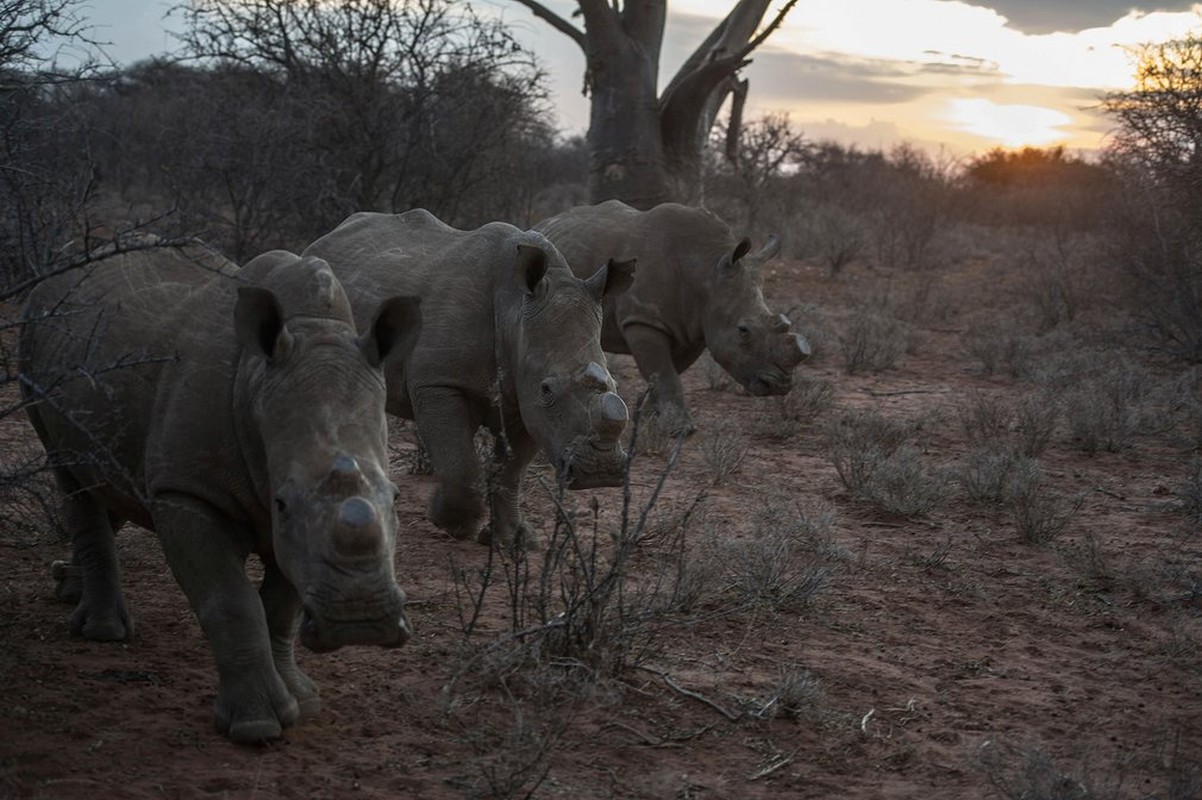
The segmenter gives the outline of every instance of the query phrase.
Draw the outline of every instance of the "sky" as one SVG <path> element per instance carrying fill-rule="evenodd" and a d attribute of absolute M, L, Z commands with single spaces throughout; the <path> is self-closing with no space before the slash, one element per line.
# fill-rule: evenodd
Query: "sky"
<path fill-rule="evenodd" d="M 830 139 L 870 149 L 888 149 L 902 143 L 957 156 L 1003 147 L 1062 145 L 1077 153 L 1102 148 L 1112 124 L 1098 109 L 1102 94 L 1131 87 L 1134 68 L 1133 47 L 1202 30 L 1202 3 L 1109 0 L 799 0 L 783 25 L 753 56 L 743 75 L 751 81 L 746 118 L 781 112 L 809 139 Z M 556 122 L 567 133 L 584 133 L 589 102 L 581 94 L 585 58 L 577 46 L 513 0 L 475 0 L 478 10 L 501 16 L 539 57 L 549 76 Z M 180 22 L 167 13 L 177 0 L 89 0 L 84 7 L 97 39 L 109 42 L 108 53 L 121 64 L 177 48 L 170 33 Z M 733 0 L 669 0 L 670 14 L 661 67 L 660 87 L 732 6 Z M 575 5 L 569 0 L 543 0 L 567 19 Z"/>

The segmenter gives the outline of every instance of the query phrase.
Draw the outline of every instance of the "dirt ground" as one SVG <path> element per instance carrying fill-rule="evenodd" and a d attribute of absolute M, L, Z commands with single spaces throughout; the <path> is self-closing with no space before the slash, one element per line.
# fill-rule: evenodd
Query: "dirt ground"
<path fill-rule="evenodd" d="M 710 563 L 693 606 L 659 614 L 622 670 L 586 681 L 587 666 L 568 658 L 497 665 L 511 621 L 506 583 L 495 577 L 470 642 L 465 643 L 463 579 L 487 566 L 487 548 L 449 540 L 423 517 L 433 479 L 404 473 L 412 449 L 406 429 L 396 435 L 402 535 L 396 566 L 417 636 L 399 651 L 300 652 L 300 664 L 323 690 L 323 709 L 274 743 L 254 748 L 229 743 L 212 730 L 216 674 L 207 645 L 151 534 L 127 527 L 119 536 L 127 597 L 138 624 L 125 644 L 92 643 L 68 635 L 68 607 L 53 601 L 50 562 L 67 556 L 67 547 L 25 507 L 8 509 L 0 549 L 0 798 L 444 798 L 477 797 L 751 798 L 1202 797 L 1202 533 L 1181 509 L 1181 489 L 1201 438 L 1184 423 L 1143 428 L 1116 452 L 1085 452 L 1063 421 L 1039 460 L 1055 491 L 1082 502 L 1059 537 L 1043 545 L 1024 542 L 1006 510 L 973 500 L 954 479 L 932 509 L 907 515 L 885 511 L 844 487 L 828 453 L 828 422 L 853 408 L 924 423 L 915 441 L 922 464 L 944 476 L 964 466 L 972 448 L 961 410 L 984 396 L 1018 400 L 1035 392 L 1033 379 L 987 374 L 966 345 L 985 297 L 1003 322 L 1023 305 L 985 261 L 977 258 L 931 273 L 892 274 L 856 267 L 836 279 L 797 261 L 771 267 L 765 291 L 773 308 L 805 307 L 795 317 L 814 328 L 818 355 L 802 374 L 832 387 L 833 405 L 789 432 L 776 425 L 778 401 L 720 387 L 701 363 L 686 374 L 686 388 L 700 430 L 687 441 L 649 519 L 662 531 L 680 531 L 694 564 Z M 848 374 L 838 342 L 860 299 L 887 286 L 911 313 L 914 340 L 892 369 Z M 755 595 L 734 556 L 772 534 L 773 508 L 829 525 L 772 564 L 801 563 L 814 584 L 791 597 Z M 662 574 L 679 556 L 677 538 L 651 537 L 632 563 L 635 579 Z M 540 467 L 527 482 L 525 508 L 530 523 L 548 537 L 556 513 Z M 646 504 L 667 461 L 664 450 L 636 458 L 632 467 L 633 507 Z M 612 532 L 621 513 L 621 488 L 570 494 L 577 510 L 597 499 L 599 528 Z M 1079 319 L 1063 341 L 1126 347 L 1101 326 Z M 0 430 L 10 455 L 33 439 L 23 417 L 9 417 Z M 611 364 L 631 405 L 641 389 L 631 360 L 618 356 Z M 742 464 L 714 486 L 722 454 L 744 449 Z M 1148 368 L 1168 381 L 1184 369 L 1157 362 Z"/>

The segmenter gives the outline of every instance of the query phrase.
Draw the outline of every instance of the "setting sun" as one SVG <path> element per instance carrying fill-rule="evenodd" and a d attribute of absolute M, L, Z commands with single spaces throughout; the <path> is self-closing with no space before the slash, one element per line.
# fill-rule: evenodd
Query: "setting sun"
<path fill-rule="evenodd" d="M 982 98 L 948 100 L 943 118 L 955 129 L 997 142 L 1007 147 L 1034 146 L 1046 146 L 1068 138 L 1068 133 L 1061 127 L 1071 124 L 1072 120 L 1067 114 L 1051 108 L 1019 104 L 998 104 Z"/>

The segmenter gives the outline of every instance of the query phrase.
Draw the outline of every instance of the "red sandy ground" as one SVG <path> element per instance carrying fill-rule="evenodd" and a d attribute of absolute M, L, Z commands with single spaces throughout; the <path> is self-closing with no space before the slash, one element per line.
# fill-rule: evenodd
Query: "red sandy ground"
<path fill-rule="evenodd" d="M 845 556 L 833 564 L 830 584 L 806 607 L 723 609 L 721 599 L 658 629 L 651 669 L 635 669 L 590 688 L 565 684 L 563 666 L 513 675 L 507 685 L 469 677 L 443 690 L 465 662 L 453 566 L 478 568 L 488 559 L 485 547 L 449 540 L 423 518 L 432 479 L 401 474 L 399 580 L 410 596 L 416 639 L 398 651 L 348 650 L 299 658 L 323 691 L 324 708 L 276 743 L 256 748 L 230 744 L 212 730 L 216 675 L 207 646 L 151 535 L 129 527 L 119 535 L 127 596 L 138 623 L 127 644 L 95 644 L 68 635 L 67 608 L 53 601 L 49 565 L 68 551 L 50 530 L 4 524 L 0 546 L 0 798 L 435 798 L 525 796 L 545 768 L 534 797 L 609 798 L 970 798 L 996 796 L 1197 798 L 1202 744 L 1202 535 L 1172 506 L 1193 451 L 1172 435 L 1139 437 L 1124 453 L 1082 454 L 1061 431 L 1041 460 L 1058 490 L 1084 493 L 1084 505 L 1060 538 L 1045 548 L 1022 543 L 1008 518 L 954 494 L 927 517 L 892 518 L 848 496 L 823 448 L 818 423 L 781 442 L 763 435 L 755 420 L 774 406 L 736 390 L 712 391 L 699 364 L 685 378 L 698 429 L 668 481 L 659 512 L 680 513 L 711 481 L 702 443 L 733 424 L 744 426 L 750 447 L 741 469 L 707 494 L 705 519 L 718 536 L 753 536 L 755 512 L 774 499 L 835 508 L 835 543 Z M 833 342 L 808 374 L 833 380 L 838 408 L 869 407 L 898 418 L 943 409 L 942 421 L 922 437 L 925 460 L 954 467 L 970 449 L 954 409 L 975 391 L 1018 395 L 1031 385 L 982 373 L 963 347 L 968 305 L 996 289 L 979 264 L 938 277 L 950 305 L 938 321 L 919 326 L 920 342 L 893 370 L 847 376 Z M 766 291 L 774 308 L 805 299 L 836 321 L 884 273 L 862 270 L 834 281 L 815 268 L 792 263 L 773 268 Z M 802 713 L 760 720 L 749 714 L 789 670 L 807 669 L 819 686 Z M 534 479 L 525 492 L 527 515 L 537 529 L 549 530 L 554 509 Z M 635 502 L 645 501 L 665 461 L 648 455 L 634 462 Z M 494 633 L 508 629 L 503 587 L 487 597 L 483 628 Z M 9 451 L 33 437 L 23 417 L 12 417 L 0 430 Z M 613 367 L 629 400 L 641 389 L 631 361 L 616 357 Z M 602 526 L 615 524 L 621 493 L 599 489 Z M 1086 568 L 1089 534 L 1100 548 L 1106 569 Z M 643 565 L 672 556 L 652 548 Z"/>

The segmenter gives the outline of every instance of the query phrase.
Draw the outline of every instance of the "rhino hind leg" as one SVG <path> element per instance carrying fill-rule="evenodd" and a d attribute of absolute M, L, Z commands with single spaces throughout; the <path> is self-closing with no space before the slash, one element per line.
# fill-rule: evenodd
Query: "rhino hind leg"
<path fill-rule="evenodd" d="M 674 358 L 670 341 L 666 335 L 658 330 L 645 325 L 630 325 L 623 329 L 623 335 L 641 374 L 650 386 L 650 395 L 648 399 L 650 414 L 658 428 L 673 436 L 688 435 L 696 431 L 696 425 L 686 406 L 678 365 L 686 363 L 683 359 Z"/>
<path fill-rule="evenodd" d="M 60 472 L 59 481 L 66 494 L 62 506 L 64 522 L 72 540 L 73 556 L 71 564 L 59 570 L 62 579 L 56 589 L 56 596 L 67 601 L 78 592 L 77 603 L 69 622 L 71 632 L 95 641 L 123 641 L 133 634 L 134 624 L 120 586 L 120 569 L 116 552 L 115 531 L 123 521 L 108 512 L 97 499 L 79 489 L 68 474 Z"/>

